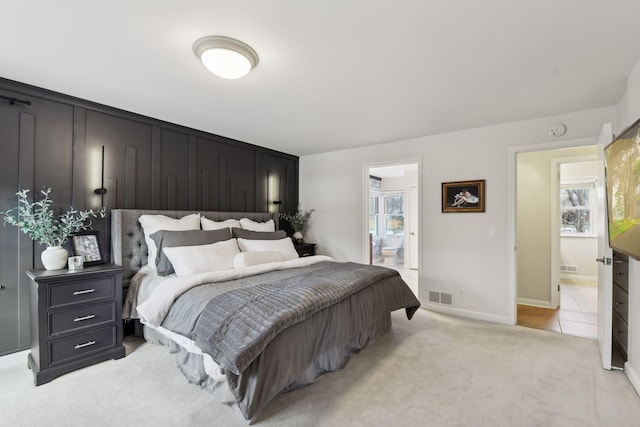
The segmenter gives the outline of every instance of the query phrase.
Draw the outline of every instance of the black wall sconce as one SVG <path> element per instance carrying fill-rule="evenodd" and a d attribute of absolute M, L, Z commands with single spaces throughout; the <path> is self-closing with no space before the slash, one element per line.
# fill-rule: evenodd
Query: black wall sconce
<path fill-rule="evenodd" d="M 280 205 L 283 203 L 280 199 L 280 176 L 276 174 L 271 171 L 268 171 L 267 176 L 267 208 L 268 212 L 275 213 L 280 212 Z"/>
<path fill-rule="evenodd" d="M 101 205 L 104 206 L 104 196 L 107 192 L 107 190 L 104 185 L 105 167 L 104 168 L 105 162 L 105 147 L 103 144 L 102 148 L 101 167 L 101 187 L 94 190 L 94 193 L 100 195 L 101 197 Z"/>

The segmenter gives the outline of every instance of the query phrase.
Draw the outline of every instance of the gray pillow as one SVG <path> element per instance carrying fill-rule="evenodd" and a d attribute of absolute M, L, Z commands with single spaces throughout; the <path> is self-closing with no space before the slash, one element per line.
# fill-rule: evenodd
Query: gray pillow
<path fill-rule="evenodd" d="M 286 231 L 282 230 L 271 232 L 263 232 L 247 230 L 233 227 L 231 230 L 234 238 L 240 238 L 250 240 L 280 240 L 287 237 Z"/>
<path fill-rule="evenodd" d="M 166 247 L 192 246 L 210 244 L 231 239 L 232 236 L 229 228 L 215 230 L 197 230 L 175 231 L 160 230 L 150 235 L 156 244 L 157 248 L 157 255 L 155 261 L 158 275 L 165 276 L 174 273 L 174 268 L 162 249 Z"/>

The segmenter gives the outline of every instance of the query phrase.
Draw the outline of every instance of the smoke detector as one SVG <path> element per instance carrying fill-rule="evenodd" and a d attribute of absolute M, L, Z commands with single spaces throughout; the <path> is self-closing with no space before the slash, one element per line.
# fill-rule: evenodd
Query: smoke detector
<path fill-rule="evenodd" d="M 566 133 L 567 129 L 565 125 L 561 123 L 558 123 L 551 126 L 548 131 L 550 136 L 557 137 L 564 135 Z"/>

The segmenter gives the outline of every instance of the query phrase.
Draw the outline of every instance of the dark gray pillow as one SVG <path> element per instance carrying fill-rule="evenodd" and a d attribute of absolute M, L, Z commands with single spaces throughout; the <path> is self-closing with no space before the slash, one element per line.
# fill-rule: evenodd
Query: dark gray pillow
<path fill-rule="evenodd" d="M 231 230 L 234 238 L 240 238 L 250 240 L 280 240 L 287 237 L 285 230 L 280 230 L 272 232 L 263 232 L 247 230 L 233 227 Z"/>
<path fill-rule="evenodd" d="M 160 230 L 150 235 L 156 244 L 157 248 L 156 264 L 158 276 L 166 276 L 175 272 L 171 263 L 164 253 L 163 248 L 166 247 L 192 246 L 210 244 L 231 239 L 232 236 L 229 228 L 215 230 L 197 230 L 175 231 Z"/>

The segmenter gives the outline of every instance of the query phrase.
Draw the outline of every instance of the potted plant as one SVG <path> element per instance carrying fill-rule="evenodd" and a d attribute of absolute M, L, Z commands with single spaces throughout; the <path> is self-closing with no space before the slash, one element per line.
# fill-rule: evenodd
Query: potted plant
<path fill-rule="evenodd" d="M 314 209 L 305 211 L 298 208 L 297 212 L 293 213 L 284 213 L 279 216 L 288 222 L 294 230 L 293 239 L 297 244 L 303 243 L 303 234 L 306 229 L 312 213 L 316 210 Z"/>
<path fill-rule="evenodd" d="M 28 190 L 22 190 L 17 193 L 19 206 L 0 213 L 4 218 L 4 225 L 9 224 L 17 226 L 33 240 L 47 247 L 41 256 L 42 263 L 47 270 L 63 269 L 66 264 L 68 256 L 67 250 L 62 246 L 72 234 L 82 230 L 90 229 L 92 224 L 90 218 L 99 216 L 104 219 L 105 213 L 105 207 L 98 211 L 90 210 L 77 211 L 72 206 L 68 211 L 56 218 L 51 206 L 53 202 L 50 198 L 51 188 L 40 190 L 43 196 L 41 200 L 32 202 L 28 198 Z"/>

